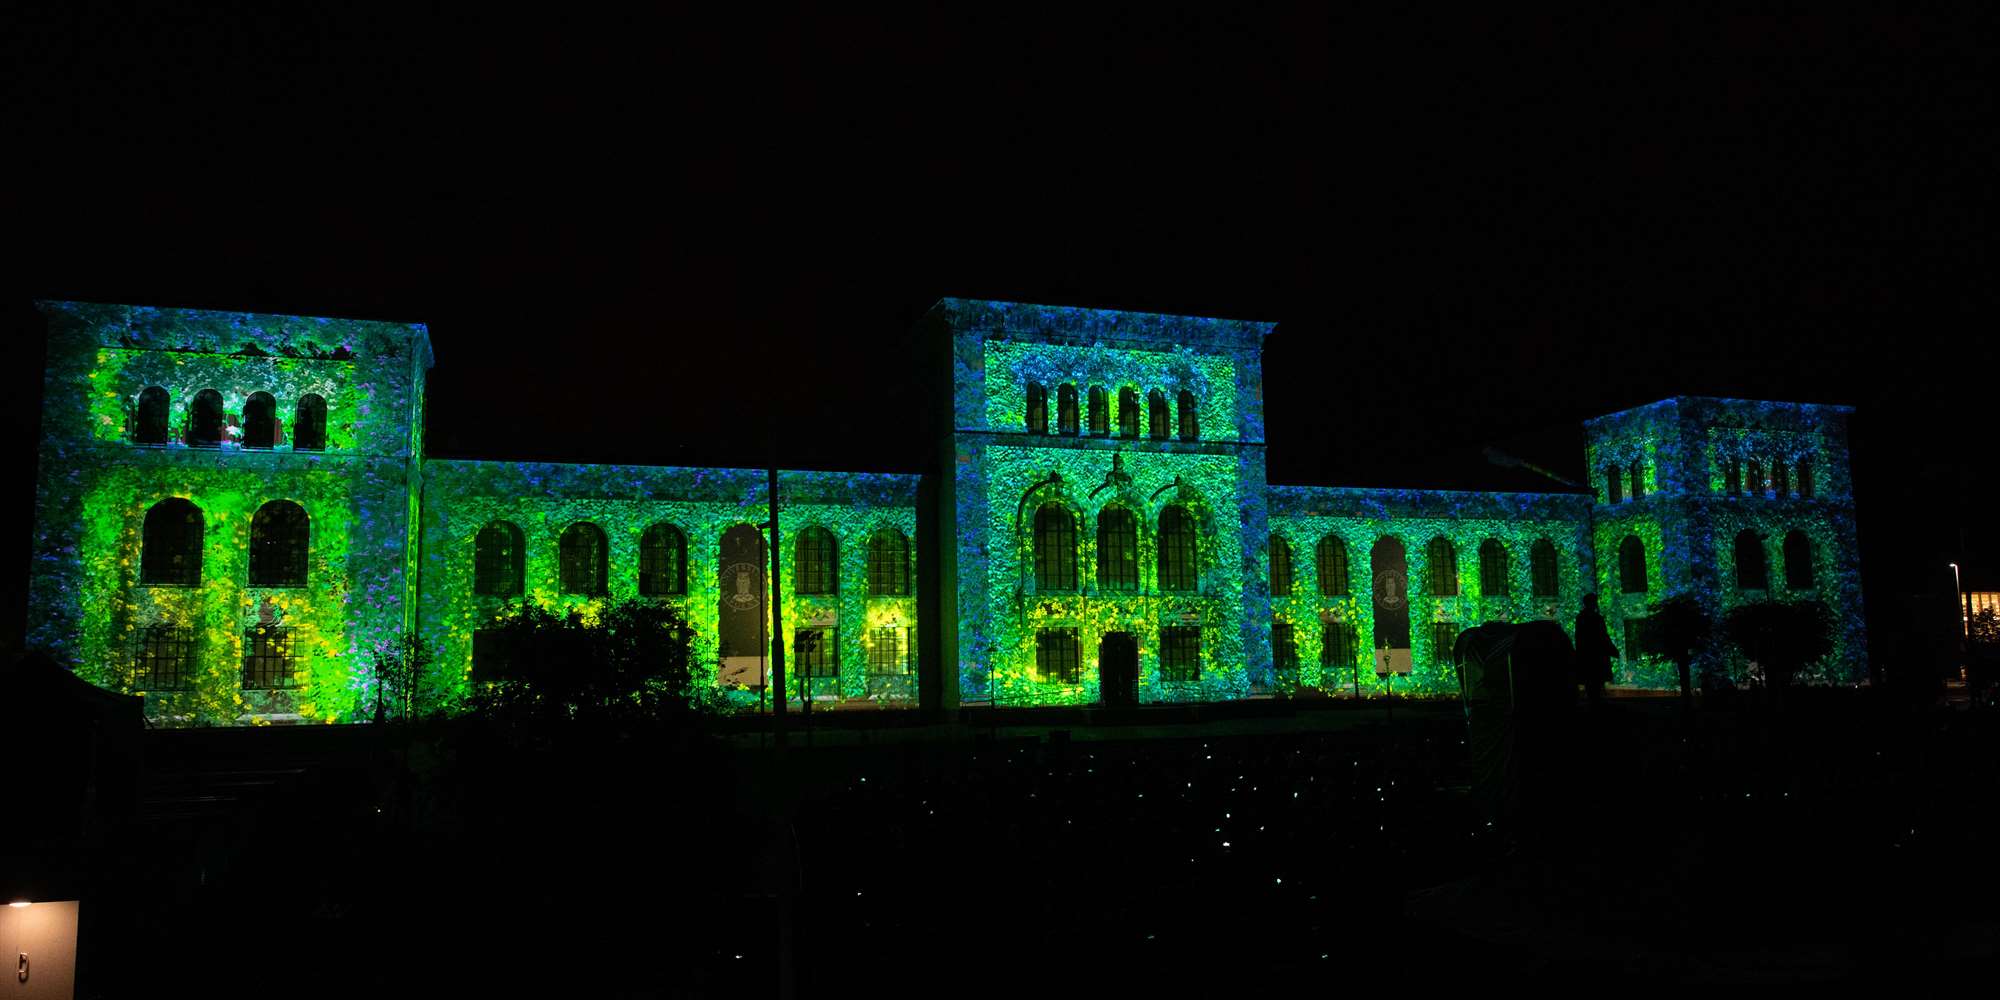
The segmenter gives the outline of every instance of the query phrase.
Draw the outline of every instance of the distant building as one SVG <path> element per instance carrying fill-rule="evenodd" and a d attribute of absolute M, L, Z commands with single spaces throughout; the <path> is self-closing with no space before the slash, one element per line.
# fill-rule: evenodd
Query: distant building
<path fill-rule="evenodd" d="M 1587 422 L 1587 457 L 1596 495 L 1271 486 L 1265 479 L 1261 352 L 1269 324 L 946 298 L 924 321 L 949 355 L 954 417 L 939 476 L 785 471 L 779 476 L 783 621 L 793 693 L 838 706 L 1101 704 L 1226 700 L 1303 688 L 1332 694 L 1457 691 L 1444 653 L 1458 630 L 1481 622 L 1574 617 L 1582 594 L 1598 592 L 1623 656 L 1618 680 L 1640 687 L 1671 687 L 1673 670 L 1641 649 L 1648 602 L 1685 590 L 1716 612 L 1759 597 L 1824 599 L 1840 618 L 1835 652 L 1812 676 L 1830 683 L 1866 674 L 1844 407 L 1679 397 Z M 754 470 L 436 460 L 422 456 L 422 404 L 431 346 L 422 325 L 51 302 L 29 638 L 105 689 L 144 694 L 149 715 L 163 722 L 339 721 L 370 717 L 373 658 L 406 631 L 422 635 L 444 666 L 431 696 L 450 706 L 505 667 L 491 626 L 511 603 L 530 600 L 591 615 L 616 598 L 674 603 L 687 614 L 702 675 L 749 705 L 768 676 L 767 473 Z"/>

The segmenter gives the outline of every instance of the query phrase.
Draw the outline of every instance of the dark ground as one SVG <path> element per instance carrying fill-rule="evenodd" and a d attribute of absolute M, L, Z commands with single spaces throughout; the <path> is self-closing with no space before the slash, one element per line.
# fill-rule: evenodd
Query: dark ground
<path fill-rule="evenodd" d="M 1990 970 L 2000 935 L 1988 825 L 2000 714 L 1981 710 L 1893 710 L 1864 691 L 1813 691 L 1779 716 L 1750 705 L 1706 707 L 1690 736 L 1670 700 L 1616 701 L 1584 722 L 1554 783 L 1565 791 L 1546 836 L 1510 850 L 1478 811 L 1454 706 L 1380 712 L 1336 707 L 1270 719 L 1183 726 L 1178 737 L 1121 740 L 1115 728 L 1022 738 L 1023 729 L 959 727 L 947 735 L 775 752 L 734 740 L 599 739 L 561 751 L 526 749 L 465 726 L 414 732 L 405 787 L 401 733 L 358 728 L 150 733 L 139 816 L 96 847 L 44 858 L 85 876 L 81 996 L 130 996 L 175 975 L 204 995 L 459 992 L 609 996 L 772 995 L 787 946 L 797 995 L 883 995 L 1032 988 L 1057 995 L 1096 987 L 1194 990 L 1205 984 L 1340 984 L 1922 981 Z"/>

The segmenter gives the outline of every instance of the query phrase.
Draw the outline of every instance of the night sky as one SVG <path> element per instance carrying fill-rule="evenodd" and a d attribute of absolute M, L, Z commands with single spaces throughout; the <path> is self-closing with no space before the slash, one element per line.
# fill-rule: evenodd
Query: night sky
<path fill-rule="evenodd" d="M 1317 8 L 1253 19 L 1215 4 L 1082 19 L 1010 6 L 980 14 L 648 14 L 623 22 L 550 7 L 479 21 L 446 12 L 372 20 L 343 10 L 88 11 L 74 5 L 10 29 L 6 227 L 15 262 L 0 279 L 17 454 L 33 468 L 39 297 L 426 321 L 436 348 L 426 446 L 433 456 L 749 465 L 766 462 L 765 411 L 792 430 L 776 446 L 787 467 L 929 471 L 947 384 L 921 364 L 913 326 L 932 301 L 950 295 L 1276 320 L 1265 369 L 1272 482 L 1366 485 L 1517 483 L 1476 457 L 1488 443 L 1580 477 L 1580 419 L 1684 392 L 1855 404 L 1855 459 L 1869 596 L 1917 586 L 1959 552 L 1958 523 L 1985 510 L 1995 482 L 1986 445 L 1995 363 L 1992 40 L 1972 25 L 1918 20 L 1352 20 Z M 1971 524 L 1966 559 L 2000 570 L 2000 532 Z"/>

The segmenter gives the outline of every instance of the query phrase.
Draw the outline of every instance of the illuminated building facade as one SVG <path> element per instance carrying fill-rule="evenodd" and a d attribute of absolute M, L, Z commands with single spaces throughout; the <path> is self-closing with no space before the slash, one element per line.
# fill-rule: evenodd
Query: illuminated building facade
<path fill-rule="evenodd" d="M 1637 651 L 1648 602 L 1687 591 L 1716 613 L 1747 599 L 1815 597 L 1834 607 L 1842 631 L 1817 680 L 1856 681 L 1865 673 L 1845 408 L 1680 397 L 1587 422 L 1586 455 L 1598 493 L 1498 493 L 1273 486 L 1266 482 L 1260 357 L 1269 324 L 946 298 L 925 319 L 955 392 L 938 476 L 784 471 L 779 478 L 782 620 L 793 690 L 830 706 L 1125 704 L 1230 700 L 1266 693 L 1455 692 L 1445 653 L 1458 630 L 1488 621 L 1573 620 L 1583 594 L 1597 592 L 1624 656 L 1618 680 L 1640 687 L 1672 686 L 1672 668 Z M 457 705 L 504 655 L 487 632 L 511 604 L 528 599 L 590 617 L 620 598 L 659 601 L 682 609 L 702 676 L 748 706 L 767 673 L 768 475 L 764 471 L 425 459 L 420 438 L 430 342 L 422 325 L 51 302 L 29 639 L 106 688 L 143 694 L 156 721 L 199 724 L 370 718 L 374 657 L 412 631 L 439 655 L 430 701 Z"/>

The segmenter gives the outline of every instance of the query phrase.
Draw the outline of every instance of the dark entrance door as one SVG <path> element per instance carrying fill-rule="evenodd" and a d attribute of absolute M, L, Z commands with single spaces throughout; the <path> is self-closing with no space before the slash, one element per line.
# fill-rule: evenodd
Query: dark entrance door
<path fill-rule="evenodd" d="M 1113 632 L 1105 634 L 1100 645 L 1099 666 L 1101 701 L 1104 706 L 1120 707 L 1137 705 L 1138 648 L 1136 639 L 1131 633 Z"/>

